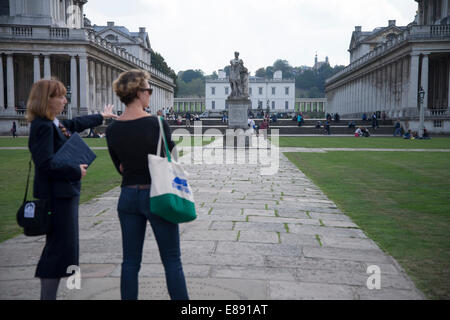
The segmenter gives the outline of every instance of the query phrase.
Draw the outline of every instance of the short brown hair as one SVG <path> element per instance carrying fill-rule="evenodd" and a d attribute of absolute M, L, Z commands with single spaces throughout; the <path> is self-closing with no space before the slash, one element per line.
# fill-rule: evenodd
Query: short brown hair
<path fill-rule="evenodd" d="M 32 122 L 36 117 L 47 118 L 53 121 L 54 117 L 50 110 L 48 105 L 48 101 L 50 98 L 64 96 L 67 91 L 63 83 L 56 79 L 53 78 L 49 80 L 43 79 L 38 81 L 33 84 L 27 103 L 27 115 L 26 117 L 28 122 Z"/>
<path fill-rule="evenodd" d="M 148 83 L 150 79 L 150 75 L 146 70 L 133 69 L 128 71 L 121 73 L 117 79 L 113 83 L 113 88 L 120 101 L 127 105 L 133 101 L 137 98 L 137 92 L 141 89 L 146 88 L 146 82 Z"/>

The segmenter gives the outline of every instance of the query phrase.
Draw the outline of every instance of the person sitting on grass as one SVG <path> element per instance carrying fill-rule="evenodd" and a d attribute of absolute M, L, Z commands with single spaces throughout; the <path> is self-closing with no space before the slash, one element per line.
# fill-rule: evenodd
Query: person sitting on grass
<path fill-rule="evenodd" d="M 364 127 L 363 126 L 361 130 L 364 137 L 370 137 L 370 133 L 369 133 L 368 129 L 367 129 Z"/>
<path fill-rule="evenodd" d="M 363 134 L 361 127 L 357 127 L 359 128 L 355 131 L 355 137 L 361 137 Z"/>
<path fill-rule="evenodd" d="M 413 138 L 412 131 L 410 130 L 408 130 L 403 137 L 405 139 L 411 139 Z"/>

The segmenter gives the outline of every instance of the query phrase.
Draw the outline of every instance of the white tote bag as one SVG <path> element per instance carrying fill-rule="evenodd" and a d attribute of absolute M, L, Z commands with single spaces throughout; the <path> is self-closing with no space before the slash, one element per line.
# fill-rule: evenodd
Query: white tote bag
<path fill-rule="evenodd" d="M 151 213 L 158 215 L 168 221 L 175 223 L 182 223 L 194 220 L 196 217 L 195 205 L 193 192 L 187 180 L 188 174 L 179 163 L 174 160 L 169 150 L 163 128 L 161 119 L 157 116 L 160 129 L 160 133 L 156 155 L 148 154 L 148 164 L 151 178 L 150 203 L 150 207 Z M 167 157 L 161 157 L 161 146 L 163 142 Z"/>

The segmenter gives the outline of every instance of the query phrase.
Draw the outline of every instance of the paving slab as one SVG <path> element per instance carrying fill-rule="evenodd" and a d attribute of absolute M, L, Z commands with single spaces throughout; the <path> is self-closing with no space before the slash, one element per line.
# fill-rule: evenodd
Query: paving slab
<path fill-rule="evenodd" d="M 180 225 L 180 242 L 183 266 L 191 299 L 259 300 L 270 299 L 425 299 L 421 293 L 394 259 L 385 253 L 309 179 L 281 153 L 278 154 L 278 168 L 274 175 L 262 175 L 262 170 L 275 162 L 263 155 L 257 164 L 248 162 L 249 150 L 237 150 L 229 163 L 187 164 L 186 168 L 190 175 L 189 181 L 193 188 L 198 218 L 190 223 Z M 68 290 L 63 278 L 57 299 L 120 299 L 120 278 L 122 258 L 122 240 L 116 205 L 121 188 L 117 187 L 81 205 L 79 210 L 80 244 L 81 289 Z M 44 246 L 45 237 L 26 237 L 21 235 L 0 244 L 0 299 L 39 299 L 40 280 L 34 277 L 35 267 Z M 166 286 L 164 271 L 151 227 L 148 224 L 139 279 L 139 299 L 169 299 Z M 367 288 L 368 267 L 377 265 L 381 272 L 381 290 Z M 306 150 L 316 152 L 325 152 L 328 150 Z M 211 148 L 219 147 L 212 143 Z M 285 149 L 292 152 L 298 149 Z"/>

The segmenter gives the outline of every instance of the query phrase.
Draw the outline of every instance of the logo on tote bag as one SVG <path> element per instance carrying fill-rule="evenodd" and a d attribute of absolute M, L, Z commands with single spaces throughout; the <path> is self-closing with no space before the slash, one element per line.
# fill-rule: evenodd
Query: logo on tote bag
<path fill-rule="evenodd" d="M 173 181 L 172 182 L 172 187 L 180 191 L 190 194 L 190 191 L 188 185 L 187 180 L 183 179 L 179 177 L 175 177 Z"/>

